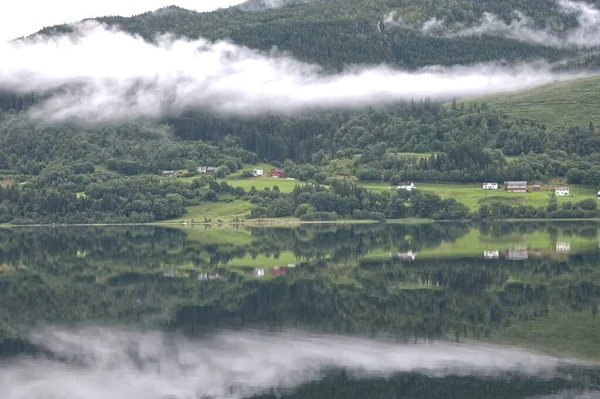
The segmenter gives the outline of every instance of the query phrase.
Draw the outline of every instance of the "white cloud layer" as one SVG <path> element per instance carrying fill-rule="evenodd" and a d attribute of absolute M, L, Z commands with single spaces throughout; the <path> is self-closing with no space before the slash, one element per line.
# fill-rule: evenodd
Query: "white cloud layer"
<path fill-rule="evenodd" d="M 561 31 L 557 31 L 550 28 L 539 29 L 531 18 L 519 11 L 515 11 L 516 18 L 507 24 L 499 16 L 485 12 L 479 25 L 471 27 L 463 27 L 455 32 L 447 33 L 447 37 L 466 36 L 480 36 L 485 35 L 498 36 L 517 41 L 553 47 L 564 48 L 572 47 L 589 48 L 600 46 L 600 11 L 592 5 L 586 3 L 567 0 L 558 0 L 559 10 L 566 14 L 575 14 L 577 21 L 577 27 Z M 435 19 L 426 22 L 422 29 L 423 33 L 439 33 L 439 29 L 444 23 Z M 437 29 L 431 29 L 434 25 Z"/>
<path fill-rule="evenodd" d="M 91 123 L 176 114 L 193 107 L 228 114 L 251 115 L 270 112 L 291 113 L 309 109 L 332 107 L 350 107 L 382 104 L 403 99 L 430 97 L 439 98 L 486 94 L 530 88 L 572 76 L 552 74 L 546 64 L 531 64 L 512 66 L 493 64 L 447 67 L 430 67 L 414 72 L 398 70 L 386 66 L 349 68 L 344 73 L 325 75 L 318 66 L 303 63 L 280 53 L 265 54 L 227 42 L 176 40 L 169 36 L 160 36 L 154 44 L 120 31 L 111 29 L 94 22 L 78 24 L 73 34 L 50 38 L 40 37 L 22 42 L 0 45 L 0 89 L 23 93 L 60 90 L 31 112 L 34 117 L 58 121 L 77 119 Z"/>
<path fill-rule="evenodd" d="M 513 372 L 520 375 L 547 378 L 556 375 L 558 366 L 570 363 L 547 356 L 530 353 L 515 348 L 444 343 L 426 344 L 405 344 L 340 336 L 319 336 L 296 332 L 270 334 L 264 333 L 223 333 L 200 340 L 192 340 L 176 335 L 109 328 L 86 328 L 70 330 L 57 328 L 46 328 L 33 335 L 32 342 L 53 352 L 53 360 L 26 358 L 0 363 L 1 399 L 39 399 L 43 398 L 66 399 L 146 399 L 215 397 L 241 398 L 272 387 L 293 388 L 305 382 L 320 378 L 325 367 L 345 368 L 359 376 L 375 374 L 386 375 L 396 372 L 416 372 L 435 377 L 451 375 L 491 377 Z"/>

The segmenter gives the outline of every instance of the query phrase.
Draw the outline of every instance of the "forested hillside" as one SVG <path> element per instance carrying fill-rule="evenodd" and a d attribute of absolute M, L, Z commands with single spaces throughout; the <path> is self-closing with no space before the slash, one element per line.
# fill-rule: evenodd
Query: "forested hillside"
<path fill-rule="evenodd" d="M 274 112 L 247 116 L 218 115 L 199 108 L 168 116 L 122 122 L 44 124 L 28 118 L 28 109 L 51 94 L 47 92 L 26 94 L 0 93 L 0 222 L 144 222 L 175 219 L 201 204 L 241 201 L 252 204 L 251 217 L 302 217 L 306 219 L 429 217 L 440 219 L 506 217 L 596 217 L 597 205 L 585 197 L 563 204 L 547 198 L 544 207 L 534 208 L 497 200 L 476 201 L 476 208 L 433 194 L 413 197 L 435 205 L 426 209 L 399 203 L 410 198 L 393 192 L 371 193 L 359 185 L 370 181 L 394 185 L 404 181 L 477 183 L 483 181 L 521 180 L 581 184 L 591 191 L 600 188 L 600 135 L 597 131 L 593 92 L 586 82 L 596 82 L 592 80 L 562 82 L 546 92 L 544 88 L 516 95 L 441 103 L 424 97 L 389 105 L 348 109 L 322 107 L 319 111 L 279 114 Z M 551 25 L 565 32 L 580 23 L 574 13 L 565 13 L 554 0 L 526 1 L 457 0 L 442 2 L 426 0 L 317 0 L 252 11 L 239 6 L 204 14 L 172 7 L 128 18 L 103 16 L 100 21 L 151 40 L 163 32 L 189 38 L 226 39 L 253 49 L 269 51 L 275 48 L 295 58 L 337 71 L 349 65 L 380 64 L 412 69 L 435 65 L 462 65 L 489 61 L 562 60 L 561 69 L 594 67 L 597 57 L 593 48 L 542 45 L 493 35 L 453 36 L 428 34 L 422 26 L 435 17 L 449 27 L 476 25 L 487 11 L 510 22 L 516 9 L 530 16 L 540 30 Z M 236 184 L 244 171 L 260 163 L 284 169 L 289 177 L 313 185 L 265 192 Z M 199 166 L 221 167 L 215 176 L 197 176 Z M 67 25 L 42 29 L 43 34 L 59 34 L 72 28 Z M 163 171 L 176 171 L 179 178 L 167 179 L 160 177 Z M 542 110 L 536 113 L 527 111 L 536 98 Z M 569 97 L 572 106 L 563 107 Z M 585 108 L 576 105 L 586 99 Z"/>
<path fill-rule="evenodd" d="M 454 0 L 441 2 L 433 0 L 333 0 L 329 1 L 315 1 L 256 12 L 247 12 L 235 7 L 208 13 L 199 13 L 175 7 L 171 7 L 129 18 L 121 17 L 103 17 L 98 20 L 150 39 L 161 33 L 169 33 L 190 38 L 203 37 L 212 40 L 229 39 L 238 44 L 261 50 L 269 51 L 274 47 L 285 51 L 302 60 L 337 69 L 347 64 L 370 64 L 389 63 L 408 68 L 416 68 L 431 64 L 450 65 L 500 60 L 530 60 L 542 58 L 554 61 L 577 55 L 575 51 L 528 44 L 491 36 L 452 38 L 436 37 L 422 34 L 421 28 L 424 23 L 434 17 L 452 24 L 475 24 L 485 12 L 495 13 L 509 22 L 514 16 L 514 10 L 520 11 L 531 17 L 543 28 L 549 23 L 567 28 L 575 24 L 575 16 L 562 14 L 554 0 L 529 1 L 525 0 L 495 1 Z M 394 12 L 409 24 L 405 28 L 394 29 L 385 28 L 385 16 Z M 43 29 L 41 33 L 53 33 L 70 29 L 66 26 Z M 590 4 L 600 4 L 595 0 Z"/>

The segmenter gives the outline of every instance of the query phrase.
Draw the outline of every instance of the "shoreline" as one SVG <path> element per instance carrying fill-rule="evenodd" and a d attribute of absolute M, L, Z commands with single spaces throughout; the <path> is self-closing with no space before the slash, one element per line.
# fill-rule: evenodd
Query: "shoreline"
<path fill-rule="evenodd" d="M 354 220 L 316 221 L 303 221 L 296 219 L 262 219 L 231 222 L 184 222 L 164 221 L 136 223 L 132 222 L 120 223 L 50 223 L 20 224 L 0 224 L 0 228 L 47 227 L 89 227 L 112 226 L 144 226 L 167 227 L 204 226 L 230 227 L 233 226 L 266 226 L 289 225 L 294 226 L 316 224 L 375 224 L 379 223 L 386 224 L 417 224 L 440 223 L 476 223 L 480 224 L 484 223 L 503 222 L 513 223 L 520 222 L 574 222 L 579 221 L 600 222 L 600 218 L 566 218 L 552 219 L 548 218 L 536 219 L 527 218 L 521 219 L 510 218 L 504 219 L 494 219 L 474 221 L 468 219 L 446 220 L 437 220 L 426 218 L 408 218 L 404 219 L 389 219 L 384 221 L 370 220 Z"/>

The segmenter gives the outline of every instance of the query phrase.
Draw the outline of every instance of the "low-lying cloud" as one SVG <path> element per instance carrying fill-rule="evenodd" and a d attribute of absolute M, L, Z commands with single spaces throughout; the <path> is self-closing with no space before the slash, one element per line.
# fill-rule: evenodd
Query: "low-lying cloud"
<path fill-rule="evenodd" d="M 252 115 L 274 112 L 289 113 L 318 108 L 353 107 L 382 104 L 405 99 L 430 97 L 440 99 L 471 95 L 480 95 L 535 87 L 572 76 L 553 74 L 546 63 L 507 65 L 496 63 L 448 67 L 433 66 L 414 71 L 405 71 L 382 65 L 373 67 L 349 67 L 343 73 L 327 74 L 319 66 L 298 61 L 288 55 L 279 52 L 263 53 L 225 41 L 217 41 L 176 39 L 168 35 L 158 37 L 153 44 L 135 36 L 91 21 L 76 26 L 73 33 L 55 37 L 39 37 L 0 46 L 0 90 L 22 93 L 46 92 L 47 98 L 29 112 L 32 116 L 51 121 L 77 120 L 93 123 L 178 114 L 187 109 L 198 108 L 225 114 Z"/>
<path fill-rule="evenodd" d="M 449 37 L 464 36 L 480 36 L 485 35 L 502 37 L 513 40 L 527 43 L 560 48 L 576 47 L 583 48 L 591 48 L 600 46 L 600 10 L 592 5 L 586 3 L 567 0 L 558 0 L 559 10 L 566 14 L 575 14 L 577 21 L 577 27 L 560 31 L 548 27 L 543 29 L 536 26 L 532 18 L 519 11 L 514 11 L 515 17 L 508 25 L 503 19 L 492 13 L 484 13 L 480 25 L 469 27 L 461 27 L 453 32 L 446 32 L 445 35 Z M 434 18 L 426 22 L 422 29 L 423 33 L 439 34 L 442 27 L 446 30 L 450 28 L 444 26 L 444 22 Z"/>
<path fill-rule="evenodd" d="M 116 399 L 160 399 L 164 398 L 233 397 L 240 398 L 272 388 L 291 389 L 303 383 L 320 378 L 325 368 L 344 368 L 358 376 L 377 375 L 415 371 L 434 377 L 453 375 L 491 377 L 513 373 L 540 378 L 549 378 L 556 375 L 558 367 L 567 363 L 554 358 L 505 347 L 441 343 L 429 344 L 401 344 L 396 342 L 339 336 L 320 336 L 297 332 L 271 333 L 222 333 L 201 339 L 189 339 L 179 335 L 108 328 L 92 328 L 72 329 L 47 328 L 32 335 L 32 341 L 52 352 L 52 359 L 36 359 L 27 357 L 0 363 L 0 382 L 2 399 L 70 398 L 85 399 L 107 398 Z"/>

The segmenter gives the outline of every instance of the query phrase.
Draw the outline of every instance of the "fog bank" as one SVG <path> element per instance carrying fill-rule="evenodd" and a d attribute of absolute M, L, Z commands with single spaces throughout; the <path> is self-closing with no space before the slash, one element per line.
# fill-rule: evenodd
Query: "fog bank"
<path fill-rule="evenodd" d="M 31 338 L 34 343 L 51 351 L 58 360 L 23 358 L 0 362 L 1 399 L 70 398 L 85 399 L 108 398 L 115 399 L 194 398 L 208 396 L 219 398 L 230 397 L 241 398 L 272 387 L 293 388 L 305 382 L 318 379 L 326 367 L 346 368 L 361 377 L 369 374 L 388 375 L 395 372 L 417 371 L 436 378 L 449 375 L 472 376 L 498 376 L 511 372 L 543 378 L 553 376 L 562 362 L 555 358 L 504 347 L 442 343 L 428 344 L 401 344 L 389 341 L 327 335 L 322 336 L 290 331 L 281 333 L 251 333 L 229 332 L 199 339 L 191 339 L 178 335 L 109 328 L 82 328 L 78 329 L 46 328 L 33 334 Z"/>
<path fill-rule="evenodd" d="M 389 103 L 397 100 L 428 97 L 440 99 L 471 95 L 479 95 L 530 88 L 573 76 L 553 74 L 545 63 L 506 65 L 498 63 L 449 67 L 430 67 L 412 72 L 400 70 L 387 66 L 365 67 L 353 66 L 338 74 L 327 74 L 318 66 L 301 62 L 281 52 L 263 53 L 224 41 L 174 39 L 169 35 L 158 37 L 155 43 L 148 43 L 138 37 L 92 22 L 76 25 L 75 33 L 51 38 L 43 37 L 0 46 L 0 89 L 19 93 L 52 92 L 51 96 L 30 112 L 32 117 L 58 121 L 73 119 L 91 123 L 111 122 L 129 119 L 173 115 L 195 108 L 226 114 L 255 115 L 272 112 L 291 113 L 312 109 L 338 107 L 358 107 Z"/>
<path fill-rule="evenodd" d="M 452 33 L 452 27 L 445 26 L 444 22 L 434 18 L 426 22 L 422 28 L 423 33 L 442 34 L 448 37 L 465 36 L 479 36 L 486 35 L 503 37 L 508 39 L 527 43 L 560 48 L 578 47 L 585 48 L 600 47 L 600 10 L 591 4 L 567 0 L 558 0 L 558 7 L 562 13 L 575 15 L 577 20 L 577 26 L 569 29 L 556 30 L 548 26 L 543 29 L 536 27 L 533 19 L 518 10 L 514 11 L 515 17 L 508 25 L 503 19 L 492 13 L 484 13 L 479 25 L 468 27 L 462 27 Z"/>

